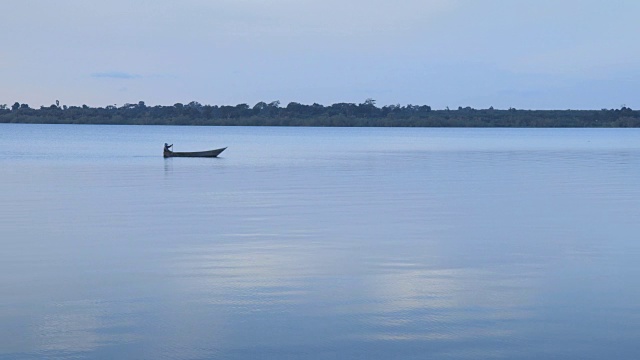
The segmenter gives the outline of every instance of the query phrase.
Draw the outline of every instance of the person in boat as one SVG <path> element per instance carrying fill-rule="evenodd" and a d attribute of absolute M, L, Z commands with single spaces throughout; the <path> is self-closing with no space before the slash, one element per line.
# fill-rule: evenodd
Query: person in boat
<path fill-rule="evenodd" d="M 173 145 L 174 144 L 168 145 L 170 144 L 166 143 L 164 145 L 164 151 L 171 151 L 170 149 Z"/>

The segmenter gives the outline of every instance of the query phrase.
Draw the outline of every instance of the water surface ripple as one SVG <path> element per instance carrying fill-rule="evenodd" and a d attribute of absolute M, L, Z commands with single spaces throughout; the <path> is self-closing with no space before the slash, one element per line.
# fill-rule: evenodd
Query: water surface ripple
<path fill-rule="evenodd" d="M 102 359 L 125 358 L 188 359 L 591 359 L 640 357 L 640 291 L 636 284 L 640 271 L 640 185 L 640 129 L 432 129 L 107 126 L 0 124 L 0 201 L 0 289 L 0 359 Z M 229 146 L 219 159 L 162 159 L 162 143 L 174 143 L 177 151 L 201 150 Z"/>

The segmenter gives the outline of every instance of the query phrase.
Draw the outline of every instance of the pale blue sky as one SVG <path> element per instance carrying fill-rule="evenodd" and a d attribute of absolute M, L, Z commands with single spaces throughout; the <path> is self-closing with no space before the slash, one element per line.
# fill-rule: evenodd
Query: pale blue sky
<path fill-rule="evenodd" d="M 393 104 L 427 104 L 436 109 L 470 106 L 477 108 L 560 109 L 640 108 L 640 41 L 640 0 L 284 0 L 108 0 L 2 0 L 0 28 L 0 104 L 27 103 L 32 107 L 47 106 L 60 99 L 60 104 L 102 106 L 144 101 L 149 105 L 169 105 L 194 101 L 213 105 L 266 102 L 272 101 L 331 104 L 338 102 L 361 102 L 373 97 L 379 106 Z"/>

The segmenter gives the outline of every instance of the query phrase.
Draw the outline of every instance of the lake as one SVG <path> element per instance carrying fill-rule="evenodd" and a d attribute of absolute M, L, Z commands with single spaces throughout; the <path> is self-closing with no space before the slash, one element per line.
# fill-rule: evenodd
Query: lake
<path fill-rule="evenodd" d="M 640 357 L 640 129 L 470 129 L 109 126 L 0 124 L 0 290 L 0 359 L 578 359 L 636 359 Z M 229 146 L 218 159 L 162 158 L 163 143 L 174 143 L 174 151 L 197 151 Z"/>

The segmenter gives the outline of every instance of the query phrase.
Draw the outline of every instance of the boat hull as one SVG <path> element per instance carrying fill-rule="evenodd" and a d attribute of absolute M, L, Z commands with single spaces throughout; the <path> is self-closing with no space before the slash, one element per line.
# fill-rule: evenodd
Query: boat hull
<path fill-rule="evenodd" d="M 199 157 L 212 158 L 216 157 L 227 148 L 223 148 L 212 150 L 196 152 L 175 152 L 168 150 L 164 150 L 163 156 L 166 158 L 173 157 Z"/>

